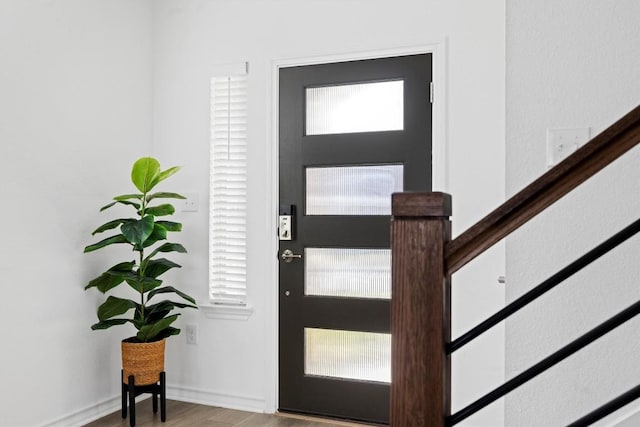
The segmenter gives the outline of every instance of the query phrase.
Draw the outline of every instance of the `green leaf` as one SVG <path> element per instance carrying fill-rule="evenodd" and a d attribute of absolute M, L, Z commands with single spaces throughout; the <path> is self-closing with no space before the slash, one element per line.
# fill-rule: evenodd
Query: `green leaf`
<path fill-rule="evenodd" d="M 165 300 L 159 303 L 149 306 L 145 316 L 146 324 L 154 323 L 166 317 L 173 309 L 178 308 L 196 308 L 188 304 L 174 302 L 169 300 Z"/>
<path fill-rule="evenodd" d="M 147 323 L 143 317 L 142 316 L 140 309 L 140 307 L 138 307 L 135 312 L 134 315 L 132 322 L 136 329 L 138 330 Z"/>
<path fill-rule="evenodd" d="M 85 290 L 95 286 L 103 293 L 117 286 L 125 280 L 125 276 L 133 273 L 132 270 L 136 264 L 133 262 L 123 262 L 112 267 L 98 277 L 92 280 L 85 286 Z"/>
<path fill-rule="evenodd" d="M 180 223 L 169 221 L 156 221 L 156 225 L 160 225 L 166 229 L 166 231 L 173 232 L 178 232 L 182 230 L 182 224 Z"/>
<path fill-rule="evenodd" d="M 108 269 L 107 272 L 112 273 L 128 273 L 132 271 L 136 264 L 135 260 L 130 262 L 125 262 L 119 263 Z"/>
<path fill-rule="evenodd" d="M 85 290 L 96 287 L 103 293 L 117 286 L 125 280 L 122 276 L 117 276 L 109 274 L 105 272 L 96 278 L 92 280 L 85 286 Z"/>
<path fill-rule="evenodd" d="M 108 329 L 112 326 L 126 324 L 124 323 L 131 322 L 131 320 L 129 319 L 111 319 L 107 320 L 101 321 L 91 326 L 91 329 L 94 330 Z"/>
<path fill-rule="evenodd" d="M 177 328 L 172 327 L 168 327 L 159 332 L 155 337 L 155 340 L 160 340 L 166 338 L 170 336 L 177 335 L 179 334 L 181 330 Z"/>
<path fill-rule="evenodd" d="M 169 300 L 164 300 L 159 303 L 151 305 L 147 307 L 147 314 L 155 314 L 159 312 L 168 312 L 172 310 L 177 307 L 178 308 L 198 308 L 189 304 L 181 303 Z"/>
<path fill-rule="evenodd" d="M 185 199 L 187 198 L 177 193 L 165 192 L 159 192 L 147 196 L 147 202 L 149 202 L 154 199 L 159 198 L 166 198 L 181 199 Z"/>
<path fill-rule="evenodd" d="M 88 253 L 112 244 L 128 243 L 127 239 L 121 234 L 115 235 L 100 241 L 94 244 L 84 247 L 84 253 Z"/>
<path fill-rule="evenodd" d="M 134 221 L 137 221 L 134 219 L 128 218 L 130 219 L 118 219 L 111 221 L 108 222 L 102 225 L 95 230 L 91 233 L 92 235 L 116 228 L 122 224 Z"/>
<path fill-rule="evenodd" d="M 175 208 L 170 204 L 161 204 L 161 205 L 150 207 L 147 208 L 145 212 L 147 214 L 155 216 L 164 216 L 173 214 L 175 212 Z"/>
<path fill-rule="evenodd" d="M 98 318 L 100 321 L 104 321 L 118 315 L 125 314 L 129 309 L 136 308 L 137 304 L 130 300 L 109 296 L 105 302 L 98 308 Z"/>
<path fill-rule="evenodd" d="M 152 314 L 156 314 L 162 312 L 167 312 L 167 313 L 176 307 L 174 303 L 172 301 L 168 300 L 164 300 L 159 303 L 153 304 L 154 305 L 149 305 L 146 307 L 147 313 L 148 315 Z"/>
<path fill-rule="evenodd" d="M 128 205 L 135 207 L 138 211 L 141 207 L 142 206 L 138 203 L 133 202 L 125 200 L 117 200 L 119 201 L 112 202 L 100 208 L 100 212 L 101 212 L 117 204 Z"/>
<path fill-rule="evenodd" d="M 159 258 L 161 259 L 152 260 L 148 261 L 144 269 L 144 275 L 147 277 L 156 278 L 172 268 L 181 268 L 181 266 L 165 258 Z"/>
<path fill-rule="evenodd" d="M 145 194 L 153 188 L 160 180 L 161 175 L 159 162 L 155 159 L 150 157 L 144 157 L 139 159 L 134 163 L 131 174 L 131 179 L 138 190 Z"/>
<path fill-rule="evenodd" d="M 146 313 L 146 322 L 150 323 L 154 323 L 167 316 L 169 312 L 175 308 L 175 306 L 171 306 L 171 307 L 163 309 L 158 309 L 151 312 Z"/>
<path fill-rule="evenodd" d="M 172 252 L 187 253 L 186 249 L 180 244 L 176 243 L 170 243 L 168 242 L 155 249 L 146 259 L 147 260 L 148 260 L 154 257 L 157 253 L 162 252 Z"/>
<path fill-rule="evenodd" d="M 165 287 L 155 289 L 150 292 L 147 297 L 147 301 L 157 294 L 166 293 L 174 293 L 185 299 L 193 304 L 197 304 L 194 298 L 181 291 L 178 290 L 171 286 L 163 286 Z M 198 307 L 192 306 L 194 309 Z"/>
<path fill-rule="evenodd" d="M 126 282 L 134 289 L 138 292 L 147 292 L 155 288 L 156 288 L 162 284 L 162 280 L 146 277 L 136 277 L 134 278 L 125 278 Z"/>
<path fill-rule="evenodd" d="M 137 335 L 137 339 L 143 342 L 148 342 L 155 339 L 158 334 L 160 334 L 163 330 L 168 328 L 177 318 L 180 314 L 176 314 L 164 318 L 155 323 L 142 326 L 139 331 Z"/>
<path fill-rule="evenodd" d="M 166 228 L 162 225 L 156 222 L 152 233 L 146 241 L 144 242 L 143 247 L 148 247 L 152 245 L 161 240 L 165 240 L 166 238 L 167 232 Z"/>
<path fill-rule="evenodd" d="M 162 181 L 166 179 L 176 173 L 180 170 L 180 167 L 176 166 L 174 166 L 160 173 L 160 177 L 158 182 Z"/>
<path fill-rule="evenodd" d="M 152 305 L 148 307 L 145 313 L 146 321 L 145 323 L 150 324 L 157 322 L 164 318 L 168 315 L 170 311 L 177 307 L 182 308 L 188 307 L 188 305 L 179 303 L 174 303 L 173 301 L 165 300 L 160 303 Z"/>
<path fill-rule="evenodd" d="M 120 201 L 124 201 L 129 199 L 133 199 L 142 200 L 143 196 L 142 194 L 125 194 L 127 195 L 122 195 L 114 197 L 113 200 Z"/>
<path fill-rule="evenodd" d="M 126 223 L 121 226 L 121 231 L 129 243 L 133 244 L 137 247 L 142 247 L 142 245 L 152 233 L 154 228 L 154 216 L 148 215 L 141 219 L 131 222 Z"/>

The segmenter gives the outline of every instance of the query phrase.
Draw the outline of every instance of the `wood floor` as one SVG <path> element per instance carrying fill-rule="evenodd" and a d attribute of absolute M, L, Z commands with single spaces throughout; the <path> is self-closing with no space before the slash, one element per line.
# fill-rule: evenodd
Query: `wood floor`
<path fill-rule="evenodd" d="M 336 421 L 324 421 L 286 415 L 267 415 L 194 404 L 167 400 L 167 419 L 165 423 L 160 422 L 160 413 L 154 414 L 151 407 L 151 399 L 147 399 L 136 404 L 136 427 L 162 426 L 167 427 L 324 427 L 347 426 L 360 426 L 362 425 Z M 122 419 L 120 410 L 101 419 L 86 425 L 85 427 L 129 427 L 129 419 Z"/>

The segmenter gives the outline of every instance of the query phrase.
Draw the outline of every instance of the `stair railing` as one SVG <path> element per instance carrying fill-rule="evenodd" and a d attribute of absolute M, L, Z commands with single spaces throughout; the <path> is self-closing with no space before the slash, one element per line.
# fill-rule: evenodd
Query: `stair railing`
<path fill-rule="evenodd" d="M 392 200 L 391 242 L 392 252 L 392 337 L 391 426 L 396 427 L 453 426 L 628 320 L 640 312 L 640 302 L 634 304 L 456 413 L 451 415 L 451 374 L 450 357 L 452 353 L 640 231 L 640 220 L 633 223 L 454 341 L 451 341 L 451 275 L 459 269 L 617 159 L 640 142 L 640 105 L 456 238 L 451 239 L 451 196 L 444 193 L 395 193 Z M 616 410 L 640 396 L 640 385 L 576 421 L 572 426 L 588 425 Z"/>

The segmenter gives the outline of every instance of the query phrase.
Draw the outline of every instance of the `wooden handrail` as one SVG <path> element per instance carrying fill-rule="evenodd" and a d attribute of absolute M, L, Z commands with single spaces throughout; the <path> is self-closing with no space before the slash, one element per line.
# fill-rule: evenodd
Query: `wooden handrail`
<path fill-rule="evenodd" d="M 621 156 L 640 142 L 640 106 L 638 106 L 575 152 L 464 232 L 445 246 L 445 269 L 447 276 L 453 273 L 538 214 Z"/>
<path fill-rule="evenodd" d="M 396 193 L 392 199 L 391 241 L 392 255 L 392 299 L 391 303 L 392 345 L 392 372 L 390 408 L 392 427 L 442 427 L 453 424 L 454 418 L 450 413 L 451 354 L 449 350 L 451 333 L 451 274 L 499 241 L 628 151 L 640 142 L 640 105 L 574 153 L 507 201 L 455 239 L 451 241 L 451 196 L 441 193 Z M 473 411 L 481 406 L 473 404 Z"/>

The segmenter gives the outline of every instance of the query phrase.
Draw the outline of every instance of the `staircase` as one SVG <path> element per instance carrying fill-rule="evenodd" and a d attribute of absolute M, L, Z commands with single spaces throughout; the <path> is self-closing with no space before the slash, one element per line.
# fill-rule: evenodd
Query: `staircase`
<path fill-rule="evenodd" d="M 392 337 L 391 427 L 453 426 L 550 368 L 640 313 L 640 302 L 635 303 L 459 411 L 451 415 L 451 354 L 542 295 L 640 231 L 640 220 L 631 224 L 455 340 L 451 340 L 451 275 L 617 159 L 640 142 L 640 105 L 630 112 L 567 158 L 454 239 L 451 238 L 451 196 L 444 193 L 397 193 L 393 195 L 391 231 L 392 257 Z M 640 386 L 633 388 L 575 421 L 571 426 L 588 426 L 640 397 Z"/>

